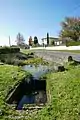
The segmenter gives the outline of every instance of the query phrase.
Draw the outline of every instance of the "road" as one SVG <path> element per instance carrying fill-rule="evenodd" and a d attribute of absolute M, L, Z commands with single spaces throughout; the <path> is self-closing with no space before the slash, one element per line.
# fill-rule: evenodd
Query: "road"
<path fill-rule="evenodd" d="M 60 51 L 56 51 L 42 50 L 35 50 L 35 55 L 36 55 L 45 59 L 49 61 L 57 62 L 58 63 L 62 63 L 68 61 L 68 57 L 71 56 L 72 56 L 73 60 L 78 61 L 80 61 L 80 54 L 78 53 L 64 52 Z"/>

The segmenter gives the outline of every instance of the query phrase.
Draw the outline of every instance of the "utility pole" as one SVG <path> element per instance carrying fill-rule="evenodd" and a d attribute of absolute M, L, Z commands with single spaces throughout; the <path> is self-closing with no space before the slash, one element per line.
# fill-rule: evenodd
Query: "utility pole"
<path fill-rule="evenodd" d="M 9 35 L 9 46 L 11 46 L 11 42 L 10 37 Z"/>

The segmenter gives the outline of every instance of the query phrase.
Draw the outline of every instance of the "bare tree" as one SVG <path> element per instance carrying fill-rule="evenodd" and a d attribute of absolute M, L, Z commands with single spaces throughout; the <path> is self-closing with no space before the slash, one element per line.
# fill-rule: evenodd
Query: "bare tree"
<path fill-rule="evenodd" d="M 22 34 L 20 33 L 18 33 L 16 38 L 16 42 L 18 46 L 20 46 L 26 43 L 24 43 L 25 41 L 25 40 Z"/>

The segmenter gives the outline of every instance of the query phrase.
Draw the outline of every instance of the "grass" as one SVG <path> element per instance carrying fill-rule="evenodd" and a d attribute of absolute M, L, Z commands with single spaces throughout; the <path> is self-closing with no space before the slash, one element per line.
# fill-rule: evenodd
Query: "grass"
<path fill-rule="evenodd" d="M 66 46 L 76 46 L 80 45 L 80 41 L 67 41 L 66 44 Z"/>
<path fill-rule="evenodd" d="M 80 50 L 46 50 L 44 49 L 39 51 L 44 51 L 42 52 L 47 51 L 54 51 L 67 52 L 76 53 L 80 53 Z M 34 51 L 35 51 L 35 50 L 34 49 Z"/>
<path fill-rule="evenodd" d="M 38 111 L 37 109 L 35 112 L 29 111 L 31 112 L 25 111 L 19 111 L 12 109 L 14 108 L 10 106 L 5 103 L 5 97 L 10 89 L 18 82 L 19 82 L 24 78 L 29 76 L 31 75 L 27 72 L 21 70 L 20 67 L 9 65 L 0 65 L 0 120 L 13 120 L 17 119 L 22 120 L 80 120 L 80 65 L 76 65 L 78 66 L 67 64 L 69 65 L 65 65 L 67 66 L 65 67 L 69 69 L 63 72 L 54 73 L 52 72 L 48 74 L 45 76 L 47 85 L 46 88 L 47 90 L 48 102 L 45 107 Z M 28 64 L 33 63 L 33 64 L 35 63 L 37 64 L 41 62 L 42 64 L 43 62 L 44 61 L 40 58 L 34 58 L 24 62 L 28 62 Z"/>
<path fill-rule="evenodd" d="M 22 112 L 13 110 L 10 108 L 8 109 L 7 107 L 7 112 L 4 113 L 6 113 L 4 117 L 3 116 L 3 120 L 4 120 L 6 115 L 8 115 L 8 120 L 10 120 L 10 119 L 14 120 L 14 118 L 17 118 L 17 120 L 19 116 L 20 119 L 19 120 L 80 120 L 80 65 L 76 66 L 70 65 L 67 66 L 68 70 L 67 71 L 55 73 L 50 73 L 46 75 L 46 79 L 47 85 L 46 90 L 47 88 L 48 102 L 45 107 L 38 111 L 37 109 L 35 112 L 20 111 Z"/>
<path fill-rule="evenodd" d="M 53 73 L 47 74 L 47 91 L 50 91 L 51 97 L 51 102 L 36 115 L 38 116 L 35 116 L 33 120 L 38 120 L 36 119 L 41 120 L 80 120 L 80 66 L 72 67 L 70 65 L 70 67 L 69 71 L 61 72 L 57 73 Z"/>
<path fill-rule="evenodd" d="M 80 53 L 80 50 L 53 50 L 55 51 L 66 52 L 76 53 Z"/>
<path fill-rule="evenodd" d="M 0 54 L 0 61 L 7 64 L 14 65 L 19 65 L 20 66 L 25 65 L 24 60 L 30 59 L 29 58 L 33 56 L 29 55 L 30 53 L 27 52 L 27 54 L 25 54 L 21 52 L 18 53 L 12 53 L 4 54 Z M 26 59 L 24 59 L 24 58 L 25 58 Z"/>
<path fill-rule="evenodd" d="M 54 51 L 58 52 L 56 51 L 63 52 L 68 52 L 75 53 L 77 53 L 75 54 L 80 53 L 80 50 L 48 50 L 50 51 Z"/>
<path fill-rule="evenodd" d="M 13 111 L 11 107 L 10 109 L 9 107 L 5 102 L 5 98 L 9 90 L 14 87 L 15 84 L 19 82 L 24 78 L 27 78 L 31 75 L 27 72 L 23 71 L 18 67 L 9 65 L 0 65 L 0 111 L 1 109 L 3 113 L 4 114 L 0 115 L 0 119 L 4 118 L 2 119 L 4 119 L 5 116 L 10 114 L 10 111 L 13 115 L 14 113 Z"/>
<path fill-rule="evenodd" d="M 11 53 L 7 54 L 0 54 L 0 61 L 7 64 L 17 65 L 22 64 L 23 60 L 20 60 L 18 56 L 23 57 L 23 54 L 19 53 Z M 26 56 L 27 58 L 27 55 Z"/>
<path fill-rule="evenodd" d="M 1 54 L 0 57 L 0 61 L 4 63 L 12 65 L 21 66 L 31 64 L 37 65 L 40 64 L 48 64 L 48 62 L 46 62 L 41 58 L 39 58 L 35 56 L 35 59 L 34 56 L 34 52 L 30 51 L 31 50 L 26 50 L 22 49 L 20 53 L 15 53 L 9 54 L 11 53 L 7 54 Z M 25 59 L 22 58 L 25 57 Z"/>
<path fill-rule="evenodd" d="M 29 65 L 30 64 L 39 65 L 37 64 L 47 65 L 49 63 L 43 60 L 43 59 L 36 56 L 32 58 L 30 58 L 27 60 L 23 61 L 23 64 Z M 35 50 L 31 51 L 33 50 L 29 50 L 21 49 L 21 52 L 25 54 L 29 54 L 33 53 L 34 55 Z"/>
<path fill-rule="evenodd" d="M 27 65 L 31 64 L 38 65 L 39 64 L 44 65 L 48 65 L 48 62 L 45 61 L 41 58 L 35 57 L 37 58 L 32 58 L 24 61 L 23 64 L 27 64 Z"/>

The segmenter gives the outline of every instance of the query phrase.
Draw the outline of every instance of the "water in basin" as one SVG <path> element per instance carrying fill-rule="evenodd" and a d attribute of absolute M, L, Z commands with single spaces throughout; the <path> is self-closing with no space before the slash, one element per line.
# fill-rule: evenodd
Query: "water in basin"
<path fill-rule="evenodd" d="M 36 66 L 32 65 L 26 65 L 22 67 L 23 70 L 28 71 L 32 74 L 35 79 L 37 79 L 42 75 L 46 73 L 50 70 L 48 66 L 40 65 Z"/>

